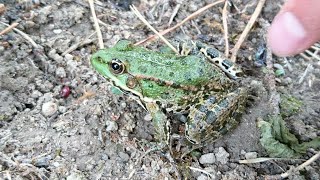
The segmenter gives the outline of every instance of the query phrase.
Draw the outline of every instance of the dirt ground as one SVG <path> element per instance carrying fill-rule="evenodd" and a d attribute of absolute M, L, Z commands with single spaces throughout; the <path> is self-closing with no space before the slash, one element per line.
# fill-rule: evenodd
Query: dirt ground
<path fill-rule="evenodd" d="M 270 161 L 252 164 L 239 164 L 241 159 L 269 156 L 259 143 L 260 134 L 257 125 L 257 118 L 264 118 L 271 113 L 269 90 L 264 79 L 266 74 L 265 67 L 257 67 L 256 56 L 257 52 L 265 47 L 266 29 L 282 5 L 282 1 L 267 1 L 258 19 L 239 50 L 237 61 L 244 70 L 247 86 L 253 86 L 257 89 L 243 116 L 239 125 L 236 129 L 214 143 L 198 150 L 196 155 L 175 162 L 169 161 L 161 151 L 147 153 L 150 141 L 153 141 L 154 130 L 149 114 L 133 100 L 124 95 L 116 95 L 111 92 L 109 83 L 94 71 L 89 62 L 90 55 L 98 50 L 98 43 L 94 28 L 89 5 L 86 0 L 0 0 L 5 7 L 4 11 L 0 11 L 1 15 L 0 32 L 7 27 L 3 23 L 11 24 L 15 22 L 20 23 L 16 28 L 28 35 L 35 43 L 33 44 L 19 33 L 12 30 L 0 36 L 0 179 L 166 179 L 210 179 L 263 179 L 267 176 L 277 175 L 297 166 L 315 154 L 311 149 L 299 160 L 288 160 Z M 175 1 L 171 0 L 146 1 L 140 0 L 117 0 L 115 1 L 99 1 L 95 3 L 96 12 L 101 28 L 105 47 L 112 47 L 119 39 L 128 39 L 137 42 L 153 34 L 129 9 L 129 5 L 133 3 L 152 25 L 160 31 L 169 28 L 168 23 L 176 7 L 180 6 L 170 26 L 174 25 L 214 0 Z M 275 77 L 277 93 L 290 94 L 304 103 L 298 114 L 286 119 L 289 129 L 302 141 L 307 141 L 320 135 L 320 117 L 319 95 L 320 87 L 320 62 L 314 59 L 306 60 L 300 56 L 284 58 L 273 57 L 273 61 L 276 65 L 276 69 L 284 70 L 284 74 Z M 185 37 L 207 43 L 224 52 L 225 44 L 222 22 L 223 3 L 206 11 L 165 36 L 166 38 Z M 233 48 L 255 9 L 258 1 L 252 0 L 232 0 L 233 6 L 228 7 L 228 24 L 230 48 Z M 320 161 L 318 160 L 305 169 L 290 176 L 289 179 L 320 179 Z M 155 41 L 144 45 L 155 50 L 161 42 Z M 70 87 L 71 94 L 62 96 L 61 89 Z"/>

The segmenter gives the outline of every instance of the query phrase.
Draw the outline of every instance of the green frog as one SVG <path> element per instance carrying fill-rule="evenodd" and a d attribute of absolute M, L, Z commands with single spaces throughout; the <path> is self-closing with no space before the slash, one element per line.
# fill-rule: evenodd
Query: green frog
<path fill-rule="evenodd" d="M 168 144 L 170 137 L 170 122 L 167 114 L 180 114 L 185 115 L 186 119 L 185 126 L 185 137 L 193 144 L 200 144 L 214 141 L 225 134 L 237 124 L 242 113 L 247 99 L 247 89 L 241 86 L 238 81 L 241 71 L 239 67 L 228 59 L 224 58 L 220 52 L 214 48 L 202 43 L 190 41 L 176 43 L 180 54 L 158 52 L 152 51 L 142 47 L 135 46 L 129 41 L 121 40 L 114 47 L 100 50 L 93 54 L 91 58 L 91 63 L 95 70 L 111 82 L 114 86 L 118 88 L 123 92 L 132 96 L 146 109 L 150 112 L 156 132 L 156 139 L 162 144 Z"/>

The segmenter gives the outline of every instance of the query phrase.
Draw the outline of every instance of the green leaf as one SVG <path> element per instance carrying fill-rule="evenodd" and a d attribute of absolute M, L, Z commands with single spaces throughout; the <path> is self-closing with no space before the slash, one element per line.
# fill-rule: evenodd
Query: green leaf
<path fill-rule="evenodd" d="M 308 148 L 320 148 L 320 137 L 318 137 L 309 142 L 305 142 L 300 144 L 297 138 L 292 134 L 291 134 L 286 126 L 284 121 L 280 115 L 277 115 L 269 117 L 269 122 L 263 121 L 258 121 L 258 126 L 261 131 L 261 137 L 260 141 L 261 145 L 265 148 L 270 157 L 289 158 L 295 158 L 300 156 L 305 153 Z"/>

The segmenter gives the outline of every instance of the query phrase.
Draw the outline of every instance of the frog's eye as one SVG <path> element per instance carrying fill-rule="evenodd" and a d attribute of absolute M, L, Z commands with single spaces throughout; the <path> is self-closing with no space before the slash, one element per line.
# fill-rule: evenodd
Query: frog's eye
<path fill-rule="evenodd" d="M 111 70 L 114 74 L 122 74 L 125 70 L 125 65 L 120 61 L 121 60 L 115 59 L 110 62 L 109 66 Z"/>

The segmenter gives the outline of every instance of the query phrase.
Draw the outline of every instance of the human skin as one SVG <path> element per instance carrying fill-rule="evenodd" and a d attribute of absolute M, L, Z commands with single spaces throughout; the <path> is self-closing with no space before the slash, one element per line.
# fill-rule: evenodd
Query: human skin
<path fill-rule="evenodd" d="M 316 42 L 320 40 L 320 0 L 288 0 L 283 6 L 279 13 L 275 17 L 269 30 L 267 39 L 273 53 L 279 56 L 288 56 L 297 54 L 307 49 Z"/>

